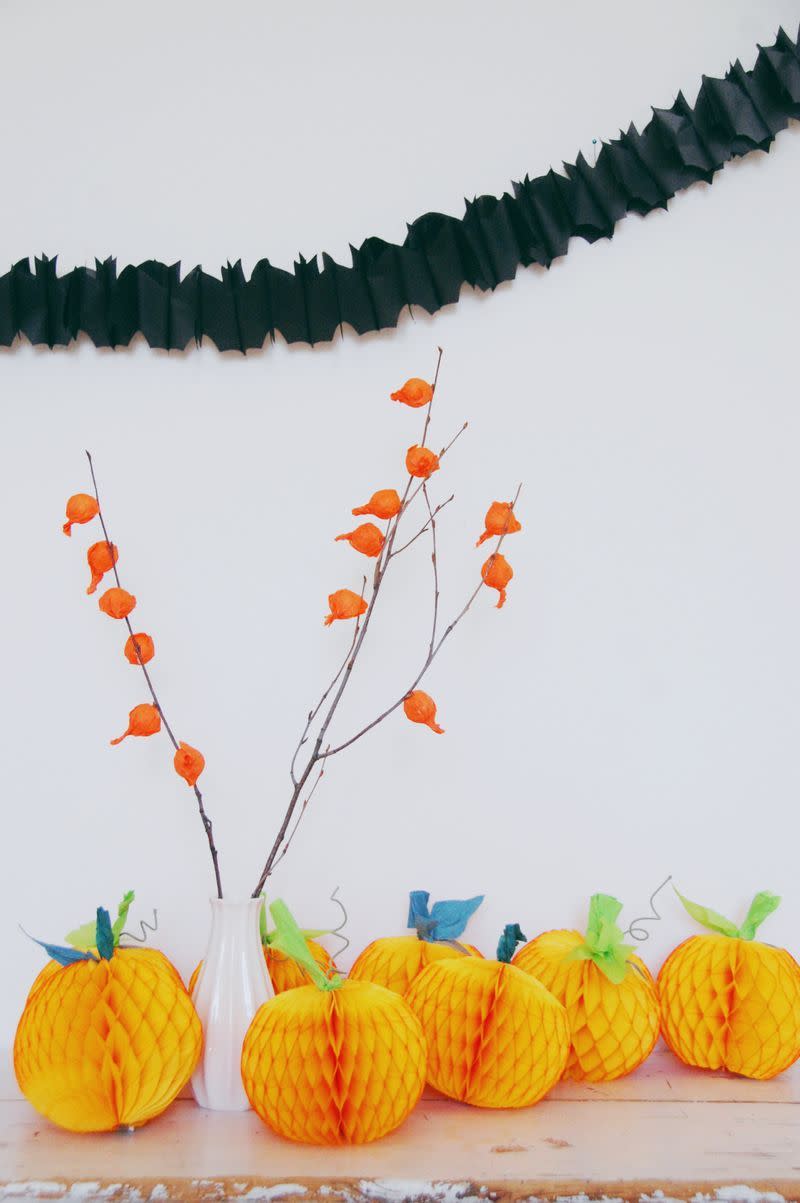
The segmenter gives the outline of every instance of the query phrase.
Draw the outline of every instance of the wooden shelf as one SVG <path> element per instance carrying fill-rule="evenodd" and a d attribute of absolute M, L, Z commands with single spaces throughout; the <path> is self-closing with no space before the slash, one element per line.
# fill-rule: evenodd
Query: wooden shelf
<path fill-rule="evenodd" d="M 188 1099 L 179 1100 L 163 1117 L 132 1134 L 77 1136 L 62 1132 L 37 1116 L 9 1082 L 0 1099 L 0 1199 L 103 1200 L 113 1203 L 143 1203 L 147 1200 L 296 1200 L 306 1203 L 401 1203 L 405 1200 L 431 1200 L 437 1203 L 481 1203 L 580 1196 L 637 1201 L 661 1191 L 669 1200 L 692 1200 L 699 1192 L 732 1203 L 757 1203 L 759 1194 L 769 1194 L 768 1203 L 800 1199 L 800 1066 L 768 1083 L 688 1070 L 661 1049 L 635 1074 L 616 1083 L 595 1086 L 562 1083 L 536 1107 L 519 1111 L 480 1111 L 428 1094 L 406 1124 L 384 1140 L 365 1146 L 333 1149 L 299 1146 L 276 1138 L 252 1113 L 228 1114 L 205 1112 Z"/>

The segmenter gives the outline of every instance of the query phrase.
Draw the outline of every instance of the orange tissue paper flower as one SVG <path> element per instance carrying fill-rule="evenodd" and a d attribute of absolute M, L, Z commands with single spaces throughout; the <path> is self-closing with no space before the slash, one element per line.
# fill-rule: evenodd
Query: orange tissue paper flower
<path fill-rule="evenodd" d="M 128 727 L 122 735 L 110 741 L 112 745 L 117 745 L 129 736 L 148 736 L 158 733 L 161 728 L 161 717 L 159 711 L 153 704 L 144 703 L 136 706 L 129 712 L 129 722 Z"/>
<path fill-rule="evenodd" d="M 375 492 L 367 503 L 352 510 L 353 516 L 370 515 L 385 520 L 389 519 L 397 515 L 402 507 L 402 500 L 395 489 L 383 489 Z"/>
<path fill-rule="evenodd" d="M 488 539 L 518 532 L 522 529 L 521 525 L 514 514 L 510 503 L 494 501 L 490 506 L 485 517 L 485 529 L 475 545 L 480 546 Z"/>
<path fill-rule="evenodd" d="M 439 470 L 440 464 L 439 457 L 428 448 L 414 445 L 408 449 L 405 462 L 407 470 L 412 477 L 427 479 L 434 472 Z"/>
<path fill-rule="evenodd" d="M 98 605 L 102 612 L 115 619 L 125 619 L 136 606 L 136 598 L 126 590 L 115 586 L 105 591 L 99 599 Z"/>
<path fill-rule="evenodd" d="M 348 589 L 341 589 L 328 596 L 330 612 L 324 620 L 324 625 L 329 626 L 336 620 L 342 620 L 355 618 L 365 613 L 368 608 L 367 603 L 363 597 Z"/>
<path fill-rule="evenodd" d="M 383 549 L 384 543 L 384 536 L 377 526 L 368 522 L 359 525 L 353 531 L 336 536 L 335 541 L 348 541 L 353 549 L 369 557 L 377 557 Z"/>
<path fill-rule="evenodd" d="M 410 721 L 426 725 L 435 733 L 441 734 L 445 731 L 436 723 L 436 704 L 427 692 L 416 690 L 408 694 L 402 703 L 406 716 Z"/>
<path fill-rule="evenodd" d="M 79 493 L 70 497 L 66 504 L 66 521 L 62 527 L 64 535 L 71 536 L 71 528 L 73 524 L 84 524 L 96 517 L 99 511 L 99 506 L 95 497 L 87 494 Z"/>
<path fill-rule="evenodd" d="M 87 594 L 93 594 L 106 572 L 110 572 L 118 560 L 118 548 L 104 540 L 92 545 L 87 552 L 87 559 L 91 574 L 91 580 L 87 590 Z"/>
<path fill-rule="evenodd" d="M 502 554 L 496 553 L 488 558 L 482 567 L 481 572 L 482 579 L 486 585 L 499 591 L 499 598 L 496 608 L 500 608 L 506 603 L 506 587 L 513 576 L 513 569 Z"/>
<path fill-rule="evenodd" d="M 205 766 L 205 759 L 200 751 L 180 740 L 178 749 L 175 753 L 173 761 L 175 770 L 187 783 L 190 787 L 194 787 Z"/>
<path fill-rule="evenodd" d="M 127 639 L 124 648 L 124 655 L 131 664 L 135 665 L 148 663 L 154 657 L 154 643 L 152 638 L 144 633 L 136 633 Z M 137 656 L 136 645 L 138 645 L 141 661 Z"/>
<path fill-rule="evenodd" d="M 403 403 L 413 408 L 419 408 L 429 404 L 433 396 L 433 388 L 428 382 L 419 378 L 411 378 L 403 385 L 401 389 L 391 394 L 391 400 Z"/>

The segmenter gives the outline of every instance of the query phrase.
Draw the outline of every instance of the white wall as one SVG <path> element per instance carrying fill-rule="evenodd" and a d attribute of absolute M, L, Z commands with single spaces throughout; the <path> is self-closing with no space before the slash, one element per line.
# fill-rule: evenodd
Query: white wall
<path fill-rule="evenodd" d="M 204 784 L 232 894 L 252 887 L 287 798 L 288 764 L 305 712 L 341 655 L 347 631 L 321 627 L 327 592 L 358 580 L 358 558 L 332 540 L 359 499 L 399 478 L 403 451 L 417 436 L 417 417 L 386 399 L 406 376 L 431 372 L 437 341 L 446 348 L 434 438 L 443 440 L 466 416 L 472 424 L 436 486 L 458 496 L 440 523 L 444 615 L 457 609 L 482 559 L 472 546 L 485 505 L 524 479 L 521 534 L 507 548 L 516 573 L 502 614 L 484 596 L 430 676 L 447 734 L 441 740 L 397 717 L 334 764 L 275 883 L 309 926 L 336 920 L 327 895 L 339 884 L 356 949 L 374 935 L 401 931 L 407 890 L 422 886 L 438 897 L 488 894 L 470 932 L 489 951 L 504 921 L 519 920 L 527 931 L 581 923 L 592 890 L 617 892 L 629 918 L 646 911 L 649 892 L 670 872 L 685 892 L 738 916 L 759 887 L 786 895 L 764 936 L 800 951 L 800 892 L 797 885 L 800 453 L 796 361 L 800 137 L 781 133 L 772 154 L 748 158 L 644 220 L 627 218 L 611 243 L 577 244 L 550 272 L 524 271 L 514 283 L 383 335 L 258 354 L 99 352 L 87 343 L 58 354 L 22 346 L 0 357 L 0 511 L 3 521 L 0 939 L 3 949 L 0 1043 L 9 1043 L 27 985 L 43 959 L 15 926 L 54 939 L 134 885 L 143 909 L 160 908 L 162 944 L 186 971 L 202 953 L 210 877 L 201 829 L 164 738 L 107 746 L 143 693 L 138 674 L 120 658 L 121 633 L 84 594 L 86 531 L 61 538 L 63 498 L 88 484 L 82 449 L 93 449 L 124 582 L 139 596 L 138 622 L 159 642 L 153 669 L 170 721 L 208 756 Z M 66 267 L 114 252 L 121 263 L 153 256 L 214 268 L 227 257 L 289 264 L 297 251 L 345 253 L 370 232 L 401 239 L 405 221 L 431 208 L 461 213 L 464 193 L 501 192 L 511 177 L 543 171 L 685 91 L 693 100 L 702 72 L 718 74 L 800 16 L 791 0 L 592 4 L 466 3 L 231 5 L 7 3 L 2 12 L 3 189 L 0 263 L 45 249 Z M 431 602 L 428 557 L 421 540 L 399 568 L 335 734 L 344 736 L 402 689 L 424 646 Z M 654 965 L 691 927 L 669 898 L 666 918 L 644 951 Z"/>

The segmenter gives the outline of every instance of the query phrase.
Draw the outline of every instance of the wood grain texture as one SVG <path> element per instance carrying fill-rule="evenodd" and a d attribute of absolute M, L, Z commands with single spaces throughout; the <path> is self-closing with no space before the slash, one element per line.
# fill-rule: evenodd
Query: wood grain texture
<path fill-rule="evenodd" d="M 520 1111 L 485 1111 L 427 1095 L 405 1126 L 376 1144 L 351 1148 L 313 1148 L 286 1143 L 267 1130 L 253 1114 L 206 1113 L 187 1100 L 178 1101 L 164 1116 L 134 1133 L 82 1138 L 54 1129 L 19 1098 L 0 1100 L 0 1199 L 110 1200 L 114 1203 L 140 1203 L 144 1200 L 302 1199 L 303 1203 L 402 1203 L 406 1200 L 430 1200 L 434 1203 L 514 1203 L 518 1200 L 594 1199 L 647 1200 L 696 1200 L 699 1193 L 724 1203 L 771 1203 L 800 1199 L 800 1074 L 796 1068 L 773 1082 L 761 1083 L 689 1071 L 662 1050 L 630 1078 L 600 1086 L 562 1084 L 538 1106 Z"/>

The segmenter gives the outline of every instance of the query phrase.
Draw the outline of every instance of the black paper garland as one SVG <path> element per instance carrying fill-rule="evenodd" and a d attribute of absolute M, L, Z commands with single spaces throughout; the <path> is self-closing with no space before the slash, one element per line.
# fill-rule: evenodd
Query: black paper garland
<path fill-rule="evenodd" d="M 697 180 L 709 182 L 727 160 L 757 150 L 768 150 L 776 134 L 800 115 L 800 52 L 797 44 L 781 29 L 773 46 L 760 48 L 753 70 L 745 71 L 738 59 L 722 80 L 705 76 L 693 109 L 680 92 L 671 109 L 657 109 L 641 134 L 634 126 L 602 146 L 593 167 L 581 154 L 563 170 L 513 184 L 513 195 L 481 196 L 467 203 L 463 219 L 431 212 L 413 222 L 402 245 L 370 237 L 359 248 L 351 247 L 352 267 L 340 265 L 323 252 L 322 263 L 300 257 L 291 273 L 260 260 L 247 280 L 239 263 L 223 267 L 221 281 L 196 266 L 181 279 L 180 267 L 151 260 L 118 272 L 113 258 L 57 275 L 55 258 L 37 257 L 33 273 L 26 258 L 0 278 L 0 345 L 10 347 L 19 333 L 35 344 L 63 347 L 85 332 L 97 347 L 126 346 L 139 331 L 154 348 L 181 349 L 207 335 L 220 350 L 259 348 L 278 331 L 287 342 L 326 343 L 345 322 L 358 333 L 394 327 L 403 308 L 417 305 L 431 313 L 458 300 L 463 283 L 486 292 L 514 277 L 519 266 L 550 265 L 577 235 L 589 242 L 612 237 L 616 222 L 630 211 L 645 215 Z"/>

